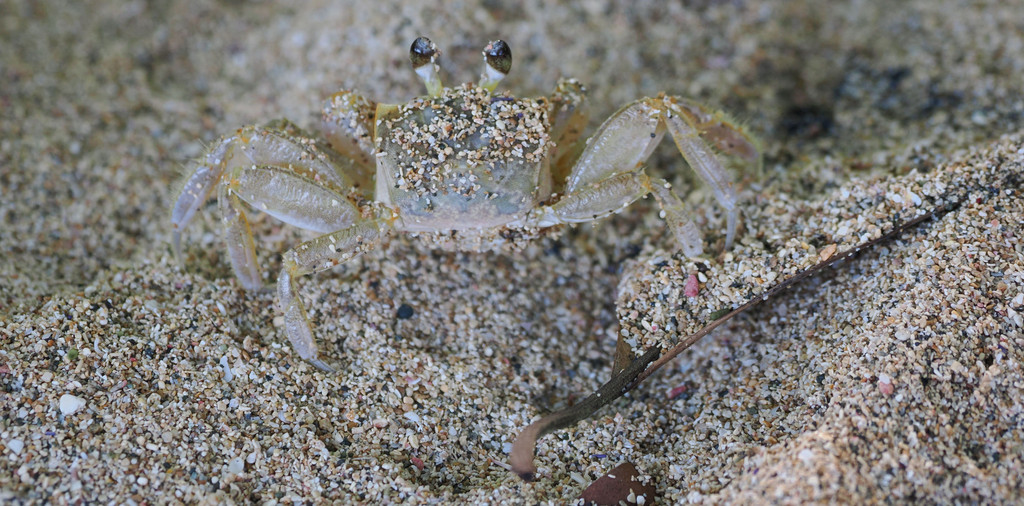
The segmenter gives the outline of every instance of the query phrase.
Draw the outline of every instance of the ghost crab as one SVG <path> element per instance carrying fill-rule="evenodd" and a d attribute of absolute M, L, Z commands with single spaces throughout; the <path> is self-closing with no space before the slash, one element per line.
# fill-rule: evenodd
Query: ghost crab
<path fill-rule="evenodd" d="M 654 196 L 668 225 L 686 256 L 701 254 L 701 234 L 685 214 L 683 204 L 666 181 L 646 175 L 641 167 L 666 132 L 670 133 L 686 161 L 710 187 L 727 214 L 726 249 L 734 242 L 737 225 L 736 194 L 717 154 L 727 154 L 749 162 L 760 160 L 753 139 L 718 113 L 681 98 L 665 96 L 635 100 L 612 115 L 584 145 L 577 142 L 585 122 L 583 87 L 575 80 L 561 80 L 550 98 L 525 99 L 494 91 L 511 66 L 511 52 L 505 41 L 492 41 L 484 50 L 485 67 L 479 83 L 446 88 L 438 78 L 438 48 L 422 36 L 411 46 L 410 59 L 429 94 L 402 105 L 378 104 L 348 90 L 333 95 L 324 106 L 321 141 L 285 121 L 246 127 L 212 145 L 185 180 L 172 214 L 174 250 L 179 259 L 181 234 L 198 209 L 216 189 L 228 251 L 235 274 L 246 289 L 261 289 L 262 283 L 244 203 L 289 224 L 323 234 L 286 252 L 276 286 L 286 334 L 299 356 L 327 372 L 334 369 L 319 357 L 311 326 L 297 292 L 297 278 L 336 266 L 370 249 L 392 232 L 430 234 L 461 249 L 489 249 L 561 224 L 592 221 L 618 211 L 647 194 Z"/>

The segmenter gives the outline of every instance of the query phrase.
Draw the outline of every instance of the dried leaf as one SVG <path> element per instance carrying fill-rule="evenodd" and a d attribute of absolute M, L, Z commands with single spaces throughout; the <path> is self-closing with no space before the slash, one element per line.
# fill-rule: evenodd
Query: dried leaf
<path fill-rule="evenodd" d="M 631 346 L 626 342 L 624 337 L 620 335 L 617 341 L 612 372 L 613 374 L 618 374 L 623 370 L 636 358 Z"/>
<path fill-rule="evenodd" d="M 595 481 L 583 491 L 580 497 L 586 505 L 650 504 L 654 504 L 656 489 L 651 482 L 644 483 L 640 481 L 639 474 L 634 465 L 628 461 L 614 468 L 607 474 Z"/>

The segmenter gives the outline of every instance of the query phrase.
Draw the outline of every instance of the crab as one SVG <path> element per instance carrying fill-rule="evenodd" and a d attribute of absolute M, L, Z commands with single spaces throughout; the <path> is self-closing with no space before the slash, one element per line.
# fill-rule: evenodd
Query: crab
<path fill-rule="evenodd" d="M 555 226 L 593 221 L 619 211 L 641 198 L 651 194 L 660 206 L 661 214 L 685 256 L 702 254 L 702 234 L 686 214 L 683 203 L 666 181 L 647 175 L 641 166 L 668 131 L 687 163 L 713 191 L 726 216 L 725 249 L 735 240 L 738 216 L 736 191 L 719 155 L 759 164 L 759 151 L 751 136 L 720 113 L 682 98 L 664 95 L 636 100 L 619 109 L 585 142 L 578 141 L 586 121 L 584 87 L 574 79 L 561 79 L 550 98 L 518 98 L 495 89 L 511 68 L 511 51 L 506 41 L 492 41 L 484 48 L 484 70 L 478 83 L 444 88 L 439 77 L 438 47 L 422 36 L 411 45 L 410 59 L 428 94 L 401 105 L 376 103 L 352 91 L 337 92 L 325 102 L 320 140 L 285 120 L 245 127 L 219 140 L 201 157 L 183 183 L 172 213 L 174 253 L 180 260 L 182 231 L 215 191 L 228 253 L 235 274 L 244 288 L 258 291 L 263 285 L 247 214 L 252 207 L 288 224 L 322 234 L 285 252 L 277 282 L 277 294 L 286 336 L 300 357 L 324 371 L 336 370 L 320 357 L 309 318 L 298 295 L 297 279 L 341 264 L 372 248 L 396 231 L 424 235 L 459 249 L 486 250 L 534 237 Z"/>

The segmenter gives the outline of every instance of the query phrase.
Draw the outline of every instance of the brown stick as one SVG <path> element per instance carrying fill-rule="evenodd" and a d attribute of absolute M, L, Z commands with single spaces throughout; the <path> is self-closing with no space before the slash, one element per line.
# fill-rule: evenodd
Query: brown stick
<path fill-rule="evenodd" d="M 615 375 L 595 392 L 580 402 L 568 408 L 552 413 L 529 425 L 521 432 L 514 442 L 510 457 L 510 463 L 513 471 L 526 481 L 533 481 L 536 470 L 533 463 L 534 452 L 537 440 L 550 432 L 571 426 L 586 418 L 611 401 L 619 397 L 632 388 L 633 380 L 638 377 L 651 362 L 655 361 L 660 354 L 660 348 L 651 348 L 644 355 L 628 364 L 621 372 Z"/>
<path fill-rule="evenodd" d="M 525 481 L 535 480 L 536 467 L 533 462 L 537 440 L 550 433 L 573 425 L 591 416 L 598 410 L 631 390 L 696 342 L 735 316 L 760 304 L 787 288 L 833 264 L 878 244 L 892 239 L 902 233 L 930 219 L 939 217 L 958 207 L 962 198 L 951 203 L 940 206 L 920 216 L 900 224 L 881 236 L 844 251 L 812 266 L 771 288 L 683 339 L 662 355 L 660 348 L 654 347 L 632 362 L 584 400 L 570 407 L 550 414 L 532 423 L 521 432 L 514 442 L 510 457 L 511 469 Z"/>

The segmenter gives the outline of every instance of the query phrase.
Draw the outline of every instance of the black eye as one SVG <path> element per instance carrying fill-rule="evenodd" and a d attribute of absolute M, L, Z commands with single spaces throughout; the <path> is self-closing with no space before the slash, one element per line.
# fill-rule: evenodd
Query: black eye
<path fill-rule="evenodd" d="M 414 68 L 418 68 L 429 63 L 439 54 L 435 44 L 425 37 L 418 37 L 412 44 L 410 51 L 410 60 Z"/>
<path fill-rule="evenodd" d="M 501 40 L 497 40 L 489 43 L 484 49 L 484 53 L 487 64 L 497 71 L 503 74 L 508 74 L 511 67 L 512 59 L 510 48 L 507 43 Z"/>

